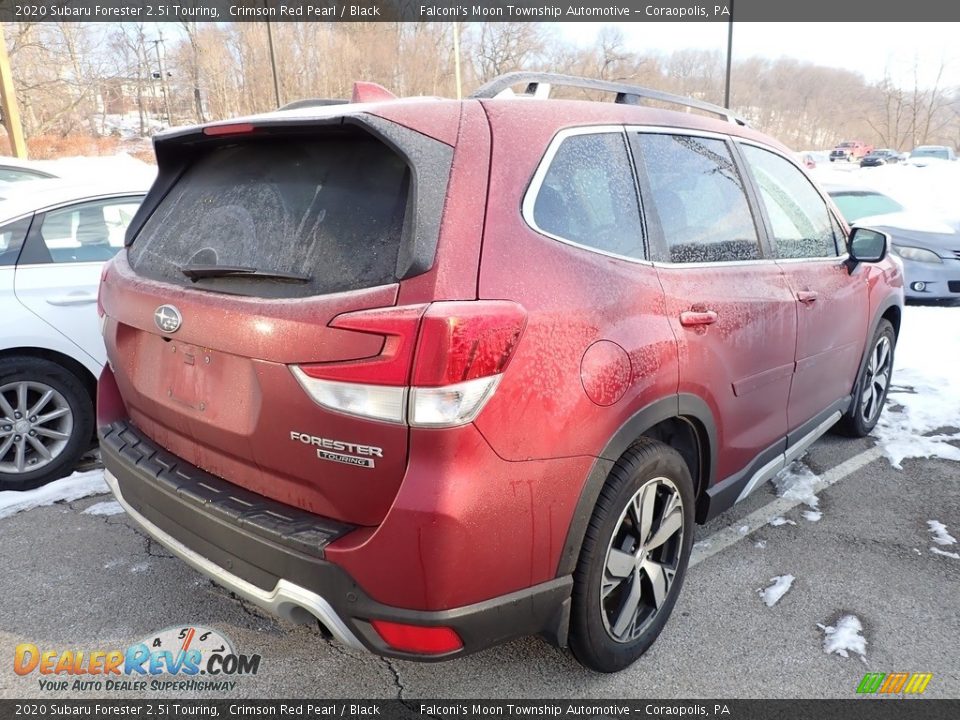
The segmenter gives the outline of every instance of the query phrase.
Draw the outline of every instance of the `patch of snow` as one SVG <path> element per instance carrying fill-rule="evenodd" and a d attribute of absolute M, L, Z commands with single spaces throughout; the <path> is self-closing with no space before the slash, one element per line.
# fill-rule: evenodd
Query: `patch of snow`
<path fill-rule="evenodd" d="M 753 544 L 757 548 L 762 549 L 766 548 L 767 544 L 768 543 L 764 540 L 758 540 Z"/>
<path fill-rule="evenodd" d="M 59 502 L 71 502 L 85 497 L 110 493 L 104 478 L 102 469 L 76 473 L 33 490 L 23 491 L 0 491 L 0 519 L 38 507 L 52 505 Z"/>
<path fill-rule="evenodd" d="M 863 628 L 861 623 L 855 615 L 849 614 L 841 617 L 835 626 L 828 626 L 818 623 L 818 627 L 824 631 L 823 649 L 826 654 L 835 653 L 845 658 L 849 657 L 849 651 L 859 654 L 864 663 L 867 640 L 860 634 Z"/>
<path fill-rule="evenodd" d="M 960 384 L 955 381 L 956 358 L 960 356 L 960 315 L 957 308 L 909 306 L 904 309 L 901 330 L 896 349 L 894 371 L 887 405 L 872 433 L 893 467 L 902 470 L 902 460 L 910 458 L 939 458 L 960 461 L 960 448 L 951 443 L 960 440 Z"/>
<path fill-rule="evenodd" d="M 743 525 L 738 529 L 738 533 L 742 536 L 745 536 L 749 531 L 749 525 Z"/>
<path fill-rule="evenodd" d="M 131 566 L 130 571 L 132 573 L 141 573 L 147 571 L 150 567 L 149 563 L 145 562 Z"/>
<path fill-rule="evenodd" d="M 798 460 L 792 463 L 777 474 L 773 479 L 778 495 L 783 498 L 790 500 L 795 500 L 804 503 L 814 510 L 818 507 L 819 500 L 814 493 L 814 488 L 821 478 L 802 462 Z"/>
<path fill-rule="evenodd" d="M 822 512 L 814 510 L 808 510 L 801 513 L 802 517 L 808 521 L 813 522 L 819 521 L 822 517 Z"/>
<path fill-rule="evenodd" d="M 769 521 L 770 525 L 775 527 L 787 524 L 796 525 L 796 522 L 792 520 L 784 518 L 781 516 L 772 517 Z"/>
<path fill-rule="evenodd" d="M 765 604 L 769 607 L 773 607 L 790 589 L 795 579 L 794 575 L 788 574 L 771 578 L 771 585 L 764 589 L 758 589 L 758 593 Z"/>
<path fill-rule="evenodd" d="M 711 547 L 711 542 L 707 540 L 703 540 L 694 543 L 693 548 L 697 548 L 704 549 Z"/>
<path fill-rule="evenodd" d="M 90 506 L 83 511 L 84 514 L 110 516 L 124 513 L 125 511 L 118 501 L 107 501 L 96 503 Z"/>
<path fill-rule="evenodd" d="M 913 551 L 918 555 L 922 555 L 922 552 L 917 548 L 913 548 Z"/>
<path fill-rule="evenodd" d="M 934 547 L 930 547 L 930 551 L 935 554 L 951 558 L 953 559 L 960 560 L 960 553 L 951 552 L 943 551 L 938 548 Z"/>
<path fill-rule="evenodd" d="M 955 538 L 948 533 L 945 525 L 939 521 L 933 520 L 929 520 L 927 523 L 930 531 L 933 535 L 932 539 L 936 544 L 943 545 L 949 545 L 954 544 L 957 542 Z"/>

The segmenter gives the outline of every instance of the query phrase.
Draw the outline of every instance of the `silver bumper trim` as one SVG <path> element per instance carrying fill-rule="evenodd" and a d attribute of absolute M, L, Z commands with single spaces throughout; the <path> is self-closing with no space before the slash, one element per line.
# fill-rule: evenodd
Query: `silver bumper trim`
<path fill-rule="evenodd" d="M 109 470 L 104 470 L 104 477 L 115 497 L 130 517 L 154 539 L 197 571 L 207 576 L 230 591 L 275 615 L 295 622 L 302 621 L 303 615 L 298 610 L 305 611 L 321 622 L 340 643 L 358 649 L 366 649 L 326 600 L 320 595 L 281 578 L 272 591 L 266 591 L 233 574 L 194 551 L 155 525 L 129 505 L 123 496 L 116 478 Z"/>

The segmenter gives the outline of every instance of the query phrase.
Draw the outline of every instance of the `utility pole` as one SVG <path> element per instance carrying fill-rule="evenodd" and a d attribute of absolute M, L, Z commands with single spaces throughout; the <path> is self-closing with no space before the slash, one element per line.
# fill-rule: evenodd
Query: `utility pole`
<path fill-rule="evenodd" d="M 278 109 L 281 105 L 277 67 L 274 47 L 272 30 L 270 21 L 266 19 L 266 25 L 268 42 L 270 59 L 276 106 Z"/>
<path fill-rule="evenodd" d="M 724 107 L 730 108 L 731 77 L 732 65 L 732 44 L 733 36 L 734 0 L 729 0 L 730 18 L 728 24 L 728 34 L 727 43 L 726 66 L 724 102 Z"/>
<path fill-rule="evenodd" d="M 12 76 L 2 23 L 0 23 L 0 106 L 2 106 L 3 122 L 10 140 L 11 150 L 16 157 L 25 159 L 27 154 Z"/>
<path fill-rule="evenodd" d="M 453 24 L 453 40 L 454 48 L 455 70 L 456 81 L 457 99 L 462 100 L 462 88 L 461 65 L 459 34 L 459 24 L 455 21 Z"/>
<path fill-rule="evenodd" d="M 166 79 L 166 74 L 163 62 L 163 55 L 160 50 L 163 43 L 163 38 L 162 31 L 158 31 L 158 39 L 152 41 L 154 45 L 157 58 L 161 88 L 168 125 L 173 125 L 170 109 Z"/>

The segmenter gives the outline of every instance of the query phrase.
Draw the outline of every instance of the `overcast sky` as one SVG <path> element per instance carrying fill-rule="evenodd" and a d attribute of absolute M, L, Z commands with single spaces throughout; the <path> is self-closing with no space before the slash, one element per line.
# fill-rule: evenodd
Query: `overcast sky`
<path fill-rule="evenodd" d="M 786 56 L 834 67 L 842 67 L 861 73 L 869 80 L 881 80 L 887 67 L 898 82 L 912 84 L 913 67 L 917 59 L 921 85 L 932 85 L 942 60 L 946 63 L 944 78 L 947 85 L 960 85 L 960 23 L 773 23 L 745 22 L 734 24 L 733 55 L 735 59 L 758 55 L 774 58 Z M 621 28 L 630 50 L 640 51 L 653 49 L 668 52 L 683 48 L 717 49 L 725 53 L 728 25 L 720 22 L 609 23 Z M 582 44 L 591 44 L 603 23 L 556 23 L 555 26 L 565 39 Z"/>

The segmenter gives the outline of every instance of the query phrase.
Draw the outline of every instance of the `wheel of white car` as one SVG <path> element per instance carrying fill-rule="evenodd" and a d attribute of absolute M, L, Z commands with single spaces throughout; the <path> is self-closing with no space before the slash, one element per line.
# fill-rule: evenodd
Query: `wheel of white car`
<path fill-rule="evenodd" d="M 74 374 L 52 361 L 31 357 L 8 357 L 0 359 L 0 490 L 28 490 L 67 475 L 90 444 L 93 431 L 93 404 L 87 390 Z"/>

